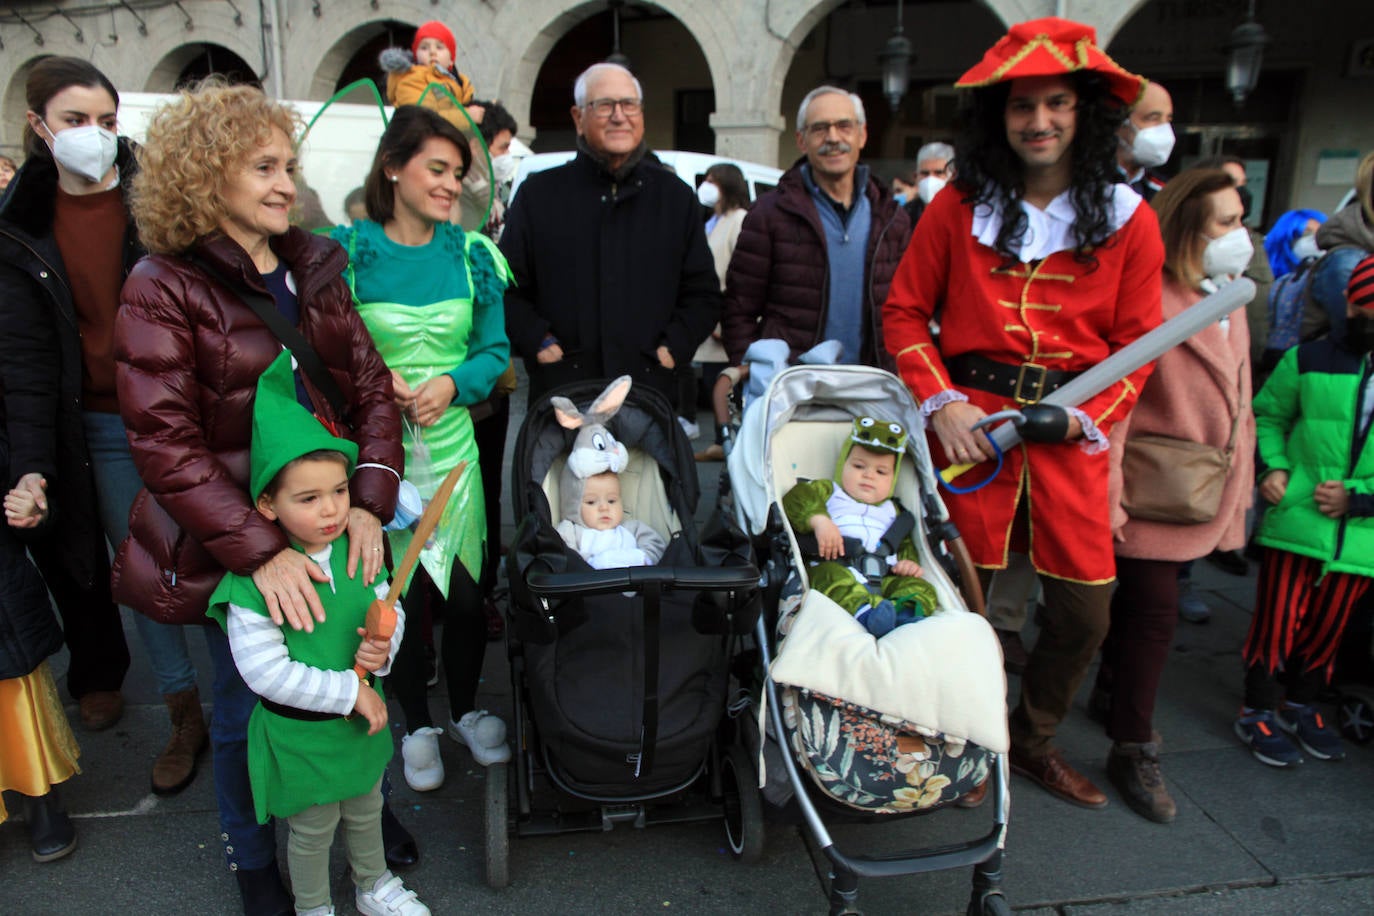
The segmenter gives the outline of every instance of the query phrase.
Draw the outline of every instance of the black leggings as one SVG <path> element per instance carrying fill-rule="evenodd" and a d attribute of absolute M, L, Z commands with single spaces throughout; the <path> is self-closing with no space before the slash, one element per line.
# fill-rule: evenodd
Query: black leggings
<path fill-rule="evenodd" d="M 448 694 L 451 718 L 455 721 L 474 708 L 476 693 L 487 643 L 481 591 L 464 566 L 455 558 L 450 578 L 448 597 L 442 604 L 442 642 L 440 650 Z M 408 593 L 414 596 L 416 615 L 407 617 L 406 628 L 390 674 L 386 680 L 386 686 L 402 708 L 407 733 L 433 725 L 427 698 L 427 674 L 422 627 L 419 613 L 421 588 L 433 588 L 424 570 L 419 568 Z"/>

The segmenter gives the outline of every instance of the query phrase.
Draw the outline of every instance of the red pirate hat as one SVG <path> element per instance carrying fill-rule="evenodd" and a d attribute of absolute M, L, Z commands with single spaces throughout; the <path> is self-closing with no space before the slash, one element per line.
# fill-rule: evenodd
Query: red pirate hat
<path fill-rule="evenodd" d="M 955 84 L 956 88 L 978 88 L 1018 78 L 1062 75 L 1082 70 L 1094 71 L 1103 75 L 1112 94 L 1129 106 L 1137 104 L 1146 84 L 1145 79 L 1122 68 L 1096 45 L 1095 30 L 1090 26 L 1057 17 L 1046 17 L 1017 24 L 987 52 L 979 63 L 962 75 Z"/>

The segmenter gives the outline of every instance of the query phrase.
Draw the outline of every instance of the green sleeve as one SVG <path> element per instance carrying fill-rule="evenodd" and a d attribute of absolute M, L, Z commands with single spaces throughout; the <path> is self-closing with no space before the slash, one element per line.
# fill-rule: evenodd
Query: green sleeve
<path fill-rule="evenodd" d="M 826 504 L 834 489 L 834 481 L 829 480 L 798 481 L 783 497 L 782 504 L 789 522 L 795 531 L 806 534 L 811 531 L 810 519 L 817 514 L 828 515 Z"/>
<path fill-rule="evenodd" d="M 505 328 L 504 291 L 509 278 L 509 269 L 503 256 L 485 237 L 477 233 L 469 233 L 467 250 L 473 285 L 473 321 L 466 357 L 463 363 L 448 373 L 456 386 L 453 403 L 464 406 L 478 403 L 488 397 L 496 381 L 505 370 L 510 360 L 510 347 Z"/>
<path fill-rule="evenodd" d="M 206 613 L 207 617 L 219 624 L 222 630 L 227 630 L 227 613 L 230 604 L 258 612 L 266 616 L 268 612 L 264 598 L 250 577 L 227 573 L 221 580 L 210 597 Z"/>
<path fill-rule="evenodd" d="M 1287 454 L 1287 442 L 1290 433 L 1300 414 L 1300 381 L 1298 367 L 1298 347 L 1293 347 L 1284 353 L 1274 371 L 1252 402 L 1256 425 L 1256 440 L 1259 453 L 1261 475 L 1276 470 L 1290 471 L 1292 467 Z"/>
<path fill-rule="evenodd" d="M 911 536 L 908 536 L 900 543 L 897 555 L 899 560 L 910 560 L 919 564 L 920 560 L 919 552 Z"/>

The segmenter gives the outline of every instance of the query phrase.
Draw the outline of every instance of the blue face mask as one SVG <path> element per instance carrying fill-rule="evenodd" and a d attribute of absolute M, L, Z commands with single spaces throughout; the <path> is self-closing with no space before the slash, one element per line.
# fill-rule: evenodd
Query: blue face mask
<path fill-rule="evenodd" d="M 905 206 L 908 201 L 908 195 L 905 193 L 898 193 L 893 195 L 895 202 L 900 206 Z"/>

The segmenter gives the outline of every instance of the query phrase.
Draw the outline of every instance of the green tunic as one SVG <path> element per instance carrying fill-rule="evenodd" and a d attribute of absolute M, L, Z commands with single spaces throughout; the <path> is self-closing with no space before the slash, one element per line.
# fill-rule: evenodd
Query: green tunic
<path fill-rule="evenodd" d="M 303 721 L 271 713 L 260 704 L 253 710 L 248 727 L 249 773 L 258 822 L 265 824 L 270 817 L 288 817 L 315 805 L 333 803 L 367 793 L 376 785 L 393 753 L 392 738 L 387 728 L 369 737 L 367 720 L 363 716 L 339 717 L 321 721 Z M 333 542 L 330 563 L 334 585 L 314 583 L 327 616 L 311 633 L 282 627 L 288 653 L 293 660 L 324 670 L 350 671 L 361 639 L 356 632 L 377 592 L 362 582 L 361 563 L 356 578 L 347 577 L 348 540 L 346 535 Z M 211 596 L 208 615 L 225 627 L 230 604 L 268 616 L 265 601 L 250 577 L 227 574 Z"/>
<path fill-rule="evenodd" d="M 485 399 L 509 361 L 509 345 L 505 336 L 502 292 L 509 274 L 504 259 L 484 236 L 444 224 L 438 225 L 432 242 L 422 246 L 404 246 L 389 240 L 378 223 L 363 221 L 334 230 L 333 236 L 350 251 L 348 275 L 359 312 L 386 364 L 413 387 L 445 372 L 454 380 L 456 394 L 452 405 L 433 426 L 423 428 L 405 423 L 403 438 L 406 454 L 406 475 L 427 503 L 446 474 L 462 460 L 468 465 L 420 559 L 439 591 L 446 595 L 453 561 L 456 556 L 476 582 L 480 577 L 486 532 L 485 507 L 474 432 L 467 406 Z M 402 556 L 413 535 L 407 530 L 388 532 L 394 556 Z"/>

